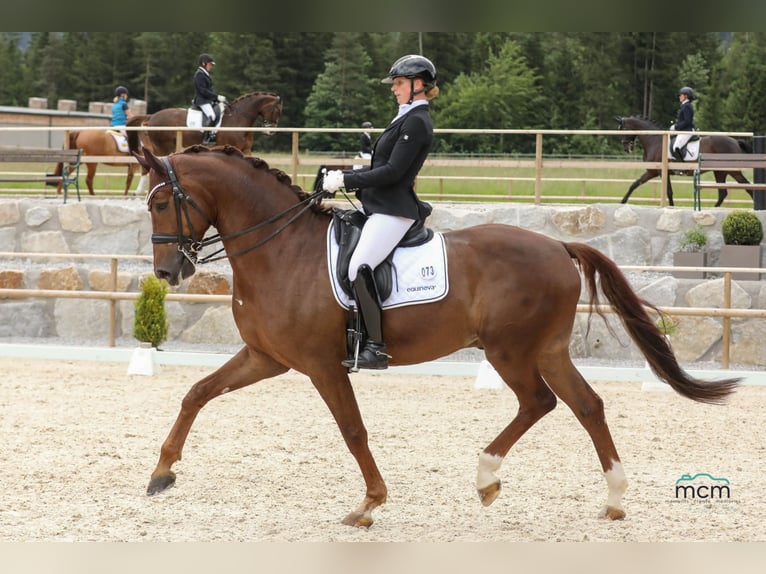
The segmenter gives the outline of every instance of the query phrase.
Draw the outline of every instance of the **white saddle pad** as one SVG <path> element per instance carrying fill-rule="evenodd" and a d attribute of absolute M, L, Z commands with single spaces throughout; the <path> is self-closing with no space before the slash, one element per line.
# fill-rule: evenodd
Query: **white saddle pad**
<path fill-rule="evenodd" d="M 449 290 L 448 280 L 446 247 L 442 233 L 434 233 L 433 238 L 427 243 L 416 247 L 396 248 L 393 259 L 393 284 L 391 294 L 382 304 L 383 309 L 434 302 L 445 298 Z M 350 300 L 338 282 L 336 270 L 339 249 L 333 229 L 334 225 L 328 226 L 327 241 L 328 266 L 331 284 L 336 301 L 345 309 L 349 308 Z"/>
<path fill-rule="evenodd" d="M 186 123 L 186 127 L 203 129 L 203 113 L 201 110 L 193 108 L 187 108 Z M 219 115 L 218 120 L 214 128 L 220 127 L 223 116 L 223 104 L 218 104 L 221 111 Z"/>
<path fill-rule="evenodd" d="M 111 130 L 107 133 L 110 133 L 114 139 L 119 151 L 123 153 L 128 153 L 129 149 L 127 139 L 125 135 L 121 132 Z"/>
<path fill-rule="evenodd" d="M 698 139 L 687 143 L 685 152 L 684 161 L 697 161 L 699 153 L 700 138 Z M 668 150 L 668 159 L 675 161 L 676 160 L 672 152 L 672 139 L 669 139 Z"/>
<path fill-rule="evenodd" d="M 191 108 L 187 108 L 186 126 L 192 128 L 202 128 L 202 117 L 203 115 L 201 110 Z"/>

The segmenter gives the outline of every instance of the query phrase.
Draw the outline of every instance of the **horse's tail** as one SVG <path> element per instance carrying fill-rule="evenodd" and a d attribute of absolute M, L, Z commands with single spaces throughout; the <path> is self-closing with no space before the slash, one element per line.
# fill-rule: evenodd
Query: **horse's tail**
<path fill-rule="evenodd" d="M 752 153 L 753 151 L 752 145 L 749 142 L 745 140 L 738 139 L 736 140 L 739 146 L 741 151 L 745 153 Z"/>
<path fill-rule="evenodd" d="M 139 131 L 135 130 L 126 130 L 128 147 L 130 152 L 140 153 L 140 140 Z M 130 118 L 126 123 L 126 127 L 135 127 L 143 125 L 151 116 L 151 114 L 145 114 L 143 115 L 137 115 Z"/>
<path fill-rule="evenodd" d="M 706 381 L 690 377 L 680 366 L 667 340 L 647 311 L 647 307 L 660 313 L 656 306 L 638 297 L 623 274 L 614 262 L 597 250 L 583 243 L 563 243 L 564 247 L 572 258 L 576 260 L 587 284 L 590 297 L 589 303 L 592 313 L 599 303 L 598 294 L 599 287 L 619 316 L 627 331 L 646 359 L 653 372 L 680 394 L 693 400 L 705 403 L 722 403 L 735 389 L 740 381 L 739 377 L 715 381 Z M 602 312 L 596 309 L 597 313 L 605 318 Z"/>

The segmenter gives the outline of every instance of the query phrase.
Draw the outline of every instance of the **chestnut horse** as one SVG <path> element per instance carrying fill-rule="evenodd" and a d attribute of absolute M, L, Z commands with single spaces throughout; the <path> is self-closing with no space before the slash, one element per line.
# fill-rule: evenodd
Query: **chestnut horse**
<path fill-rule="evenodd" d="M 85 131 L 75 131 L 69 133 L 69 149 L 82 149 L 82 156 L 123 156 L 130 157 L 130 151 L 120 151 L 113 135 L 108 131 L 89 130 Z M 115 163 L 105 162 L 104 165 L 127 167 L 127 176 L 124 195 L 127 195 L 132 182 L 136 164 L 132 163 Z M 94 195 L 94 180 L 98 163 L 86 163 L 87 169 L 86 182 L 90 195 Z M 58 176 L 62 173 L 63 166 L 60 162 L 55 169 L 54 174 Z M 57 193 L 61 193 L 62 183 L 58 182 Z"/>
<path fill-rule="evenodd" d="M 643 162 L 661 162 L 663 157 L 663 134 L 626 134 L 622 139 L 624 151 L 631 153 L 637 138 L 643 149 Z M 752 149 L 746 142 L 722 135 L 701 136 L 699 147 L 699 153 L 728 153 L 733 154 L 752 153 Z M 619 117 L 614 117 L 619 125 L 619 129 L 647 131 L 652 130 L 667 131 L 651 120 L 637 116 L 625 117 Z M 626 203 L 634 190 L 641 185 L 654 178 L 661 176 L 661 169 L 647 169 L 645 173 L 633 182 L 621 202 Z M 717 183 L 723 183 L 730 174 L 738 183 L 749 183 L 740 170 L 715 171 L 714 176 Z M 671 181 L 668 176 L 665 193 L 670 206 L 674 205 Z M 718 199 L 714 207 L 720 207 L 729 192 L 726 188 L 719 188 Z M 693 168 L 686 172 L 682 172 L 683 175 L 693 176 Z M 753 195 L 752 190 L 746 190 L 752 199 Z M 696 167 L 695 161 L 692 167 Z"/>
<path fill-rule="evenodd" d="M 176 483 L 172 465 L 181 459 L 183 447 L 197 414 L 211 399 L 293 369 L 308 376 L 329 408 L 350 451 L 358 463 L 367 488 L 362 502 L 342 520 L 344 524 L 366 527 L 373 523 L 372 511 L 386 501 L 387 488 L 368 446 L 368 438 L 348 372 L 340 363 L 346 356 L 346 311 L 335 300 L 329 280 L 326 247 L 330 210 L 321 204 L 322 192 L 309 195 L 291 183 L 289 176 L 256 157 L 244 155 L 233 147 L 193 147 L 160 159 L 147 150 L 137 159 L 150 172 L 147 202 L 152 224 L 154 274 L 174 286 L 194 272 L 195 264 L 227 256 L 233 271 L 233 315 L 245 346 L 216 371 L 194 384 L 182 401 L 180 412 L 160 451 L 159 460 L 148 485 L 147 495 L 158 494 Z M 581 272 L 589 290 L 591 313 L 600 312 L 597 282 L 654 372 L 681 395 L 701 402 L 720 403 L 737 387 L 738 378 L 709 382 L 691 378 L 679 365 L 666 339 L 617 266 L 598 250 L 581 243 L 566 243 L 515 226 L 488 224 L 444 233 L 449 263 L 449 294 L 438 302 L 384 310 L 384 333 L 393 366 L 430 361 L 467 347 L 479 348 L 518 398 L 518 413 L 479 455 L 476 487 L 482 504 L 490 505 L 500 493 L 501 483 L 496 474 L 512 446 L 533 424 L 556 406 L 557 396 L 568 405 L 591 437 L 608 485 L 607 502 L 600 515 L 616 520 L 625 516 L 621 501 L 627 482 L 606 421 L 602 402 L 571 362 L 569 346 L 581 291 Z M 200 248 L 221 242 L 226 255 L 197 258 Z M 218 234 L 202 238 L 211 226 Z"/>
<path fill-rule="evenodd" d="M 230 103 L 226 104 L 222 118 L 221 127 L 252 127 L 260 117 L 264 127 L 277 127 L 281 115 L 283 103 L 281 97 L 276 94 L 268 92 L 254 92 L 240 96 Z M 155 131 L 149 130 L 142 132 L 131 130 L 128 134 L 129 147 L 132 153 L 140 151 L 139 140 L 156 154 L 167 155 L 176 151 L 176 131 Z M 186 126 L 187 109 L 183 108 L 167 108 L 152 114 L 135 116 L 127 122 L 128 127 L 145 126 L 149 127 L 168 126 Z M 219 131 L 216 145 L 231 145 L 247 154 L 251 153 L 254 132 Z M 182 148 L 201 143 L 203 136 L 202 131 L 183 131 Z"/>

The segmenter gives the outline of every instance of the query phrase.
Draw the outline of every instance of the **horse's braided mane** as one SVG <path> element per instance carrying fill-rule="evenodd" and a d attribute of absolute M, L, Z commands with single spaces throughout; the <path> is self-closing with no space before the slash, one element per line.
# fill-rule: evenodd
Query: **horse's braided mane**
<path fill-rule="evenodd" d="M 657 122 L 645 116 L 641 115 L 632 115 L 631 118 L 641 122 L 648 123 L 651 127 L 651 129 L 663 130 L 667 129 L 658 124 Z"/>
<path fill-rule="evenodd" d="M 264 95 L 272 96 L 276 98 L 279 97 L 276 93 L 265 91 L 257 91 L 241 95 L 231 102 L 232 104 L 244 99 L 257 96 L 266 96 Z"/>
<path fill-rule="evenodd" d="M 266 171 L 271 175 L 281 184 L 290 188 L 300 201 L 307 199 L 310 195 L 297 185 L 292 184 L 291 178 L 288 174 L 281 170 L 276 168 L 270 168 L 268 164 L 264 159 L 254 156 L 246 156 L 242 151 L 235 147 L 228 145 L 212 148 L 200 145 L 193 145 L 178 153 L 186 154 L 203 153 L 219 153 L 240 158 L 242 160 L 250 164 L 253 168 Z M 312 205 L 312 210 L 318 213 L 329 213 L 331 208 L 322 204 L 320 200 Z"/>

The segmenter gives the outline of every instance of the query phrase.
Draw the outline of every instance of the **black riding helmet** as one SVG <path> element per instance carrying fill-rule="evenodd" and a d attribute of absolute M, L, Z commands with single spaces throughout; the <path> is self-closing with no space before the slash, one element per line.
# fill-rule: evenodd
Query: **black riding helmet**
<path fill-rule="evenodd" d="M 126 87 L 122 86 L 118 86 L 115 90 L 115 96 L 119 97 L 122 94 L 128 94 L 128 90 Z"/>
<path fill-rule="evenodd" d="M 204 53 L 199 56 L 199 65 L 203 65 L 208 63 L 212 63 L 214 65 L 216 64 L 213 58 L 210 54 Z"/>
<path fill-rule="evenodd" d="M 410 54 L 399 58 L 392 66 L 389 72 L 388 77 L 383 79 L 382 83 L 389 84 L 393 82 L 393 78 L 401 76 L 412 79 L 418 77 L 422 78 L 426 84 L 434 85 L 436 80 L 436 70 L 434 65 L 429 59 L 419 55 Z"/>
<path fill-rule="evenodd" d="M 695 98 L 693 89 L 691 87 L 685 86 L 679 89 L 678 95 L 679 95 L 683 94 L 687 96 L 690 101 L 695 99 L 693 98 Z"/>
<path fill-rule="evenodd" d="M 411 92 L 409 102 L 411 103 L 416 93 L 414 89 L 414 78 L 421 78 L 424 83 L 424 89 L 421 91 L 426 91 L 435 85 L 436 81 L 436 69 L 433 63 L 429 59 L 419 55 L 411 54 L 399 58 L 392 66 L 387 77 L 381 80 L 382 83 L 389 84 L 393 83 L 393 79 L 397 77 L 405 77 L 411 79 Z"/>

